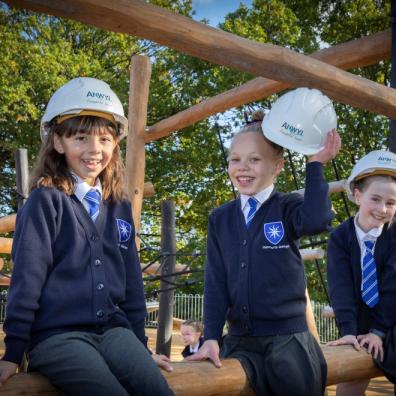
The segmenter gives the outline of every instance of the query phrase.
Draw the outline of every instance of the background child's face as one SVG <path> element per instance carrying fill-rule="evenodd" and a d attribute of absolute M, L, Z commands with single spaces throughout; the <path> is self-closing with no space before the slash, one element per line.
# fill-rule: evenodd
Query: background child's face
<path fill-rule="evenodd" d="M 196 331 L 192 326 L 181 325 L 181 326 L 180 330 L 184 345 L 186 346 L 189 345 L 193 345 L 197 344 L 201 335 L 201 333 Z"/>
<path fill-rule="evenodd" d="M 363 231 L 367 232 L 373 228 L 377 228 L 391 221 L 396 211 L 396 183 L 385 179 L 376 179 L 368 183 L 370 184 L 362 191 L 355 189 L 354 195 L 356 203 L 359 207 L 357 222 Z"/>
<path fill-rule="evenodd" d="M 60 154 L 64 154 L 68 167 L 77 175 L 90 185 L 94 186 L 98 175 L 103 171 L 109 163 L 112 157 L 116 142 L 113 136 L 110 132 L 102 131 L 99 134 L 80 133 L 70 136 L 64 136 L 54 135 L 54 147 Z"/>
<path fill-rule="evenodd" d="M 231 181 L 241 194 L 252 196 L 264 189 L 273 183 L 276 177 L 282 169 L 284 161 L 275 154 L 274 150 L 258 132 L 247 132 L 239 134 L 235 137 L 230 148 L 228 171 Z"/>

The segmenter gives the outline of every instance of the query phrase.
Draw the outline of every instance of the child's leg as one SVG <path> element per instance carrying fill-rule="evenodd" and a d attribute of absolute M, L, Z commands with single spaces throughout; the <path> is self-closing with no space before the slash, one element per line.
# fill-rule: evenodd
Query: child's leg
<path fill-rule="evenodd" d="M 370 381 L 371 380 L 362 380 L 358 381 L 353 381 L 337 384 L 336 389 L 336 396 L 364 396 L 365 392 L 366 389 Z"/>
<path fill-rule="evenodd" d="M 38 371 L 48 378 L 53 385 L 63 393 L 67 395 L 84 396 L 127 396 L 128 392 L 123 388 L 117 379 L 112 373 L 104 359 L 101 356 L 97 349 L 98 339 L 98 335 L 79 332 L 70 332 L 50 337 L 39 344 L 29 353 L 29 371 Z"/>
<path fill-rule="evenodd" d="M 127 391 L 135 396 L 154 396 L 152 395 L 164 396 L 173 395 L 164 377 L 148 352 L 132 331 L 124 328 L 119 327 L 109 330 L 104 334 L 100 345 L 99 350 L 111 370 Z"/>
<path fill-rule="evenodd" d="M 273 347 L 266 360 L 266 365 L 267 377 L 273 394 L 278 396 L 282 395 L 305 396 L 320 396 L 324 394 L 327 372 L 326 363 L 321 349 L 312 335 L 307 332 L 290 335 L 280 336 L 273 337 Z"/>

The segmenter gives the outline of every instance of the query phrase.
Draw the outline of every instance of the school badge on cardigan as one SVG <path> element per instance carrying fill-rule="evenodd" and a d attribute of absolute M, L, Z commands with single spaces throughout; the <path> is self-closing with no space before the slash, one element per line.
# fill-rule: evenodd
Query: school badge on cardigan
<path fill-rule="evenodd" d="M 284 230 L 283 225 L 281 221 L 277 221 L 279 222 L 264 223 L 264 235 L 267 240 L 273 245 L 277 245 L 282 239 L 284 235 Z"/>
<path fill-rule="evenodd" d="M 130 239 L 131 235 L 132 228 L 131 224 L 121 219 L 116 219 L 117 229 L 118 229 L 119 241 L 121 243 L 127 242 Z"/>

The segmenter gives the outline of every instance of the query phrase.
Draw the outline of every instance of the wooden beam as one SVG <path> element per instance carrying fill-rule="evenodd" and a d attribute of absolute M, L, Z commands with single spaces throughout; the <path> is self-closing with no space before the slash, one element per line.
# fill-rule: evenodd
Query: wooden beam
<path fill-rule="evenodd" d="M 208 61 L 245 72 L 290 84 L 297 87 L 302 86 L 319 89 L 337 101 L 396 119 L 396 91 L 392 89 L 344 71 L 320 61 L 279 46 L 255 42 L 197 22 L 159 7 L 137 0 L 70 0 L 66 1 L 44 0 L 6 0 L 9 5 L 72 19 L 107 30 L 142 37 Z"/>
<path fill-rule="evenodd" d="M 329 193 L 333 193 L 346 191 L 345 190 L 345 188 L 347 180 L 338 180 L 340 181 L 329 182 Z M 299 194 L 304 195 L 305 191 L 305 188 L 301 188 L 303 189 L 295 190 L 294 192 Z"/>
<path fill-rule="evenodd" d="M 0 218 L 0 233 L 7 233 L 15 230 L 16 216 L 16 214 L 11 214 Z"/>
<path fill-rule="evenodd" d="M 228 359 L 222 361 L 222 368 L 219 369 L 209 362 L 188 363 L 184 362 L 172 363 L 174 370 L 170 373 L 162 371 L 176 396 L 202 396 L 226 395 L 230 396 L 255 395 L 248 384 L 245 373 L 238 360 L 234 359 Z M 322 349 L 328 365 L 327 385 L 333 385 L 341 382 L 371 378 L 383 375 L 375 365 L 372 358 L 364 349 L 356 351 L 350 346 L 327 347 L 323 345 Z M 38 374 L 32 373 L 28 374 L 22 373 L 11 377 L 0 389 L 0 395 L 6 396 L 49 395 L 53 396 L 58 394 L 46 378 Z"/>
<path fill-rule="evenodd" d="M 153 263 L 143 271 L 144 274 L 155 275 L 160 275 L 160 271 L 161 265 L 160 263 Z M 188 265 L 180 264 L 176 264 L 175 267 L 175 272 L 180 272 L 185 271 L 188 267 Z M 145 264 L 141 264 L 142 271 L 147 265 Z"/>
<path fill-rule="evenodd" d="M 182 129 L 217 113 L 223 112 L 231 108 L 237 107 L 250 102 L 257 101 L 290 87 L 290 84 L 270 80 L 262 77 L 259 77 L 240 86 L 222 93 L 199 103 L 166 119 L 160 121 L 148 128 L 145 138 L 147 143 L 169 135 L 173 132 Z M 357 39 L 315 52 L 309 56 L 343 69 L 356 68 L 378 63 L 380 60 L 389 59 L 391 54 L 391 29 L 358 39 Z"/>
<path fill-rule="evenodd" d="M 13 239 L 11 238 L 0 237 L 0 253 L 4 253 L 9 254 L 11 253 Z"/>
<path fill-rule="evenodd" d="M 302 257 L 303 261 L 308 260 L 320 259 L 324 257 L 324 250 L 322 249 L 300 249 L 300 253 Z"/>
<path fill-rule="evenodd" d="M 140 233 L 141 212 L 144 186 L 145 166 L 145 144 L 144 137 L 147 120 L 147 109 L 150 79 L 151 75 L 151 65 L 148 57 L 135 55 L 131 58 L 130 78 L 129 101 L 129 110 L 128 114 L 129 120 L 129 130 L 127 140 L 126 167 L 127 173 L 127 187 L 128 195 L 132 205 L 133 218 L 136 231 Z M 136 236 L 136 242 L 138 251 L 140 247 L 140 239 Z"/>

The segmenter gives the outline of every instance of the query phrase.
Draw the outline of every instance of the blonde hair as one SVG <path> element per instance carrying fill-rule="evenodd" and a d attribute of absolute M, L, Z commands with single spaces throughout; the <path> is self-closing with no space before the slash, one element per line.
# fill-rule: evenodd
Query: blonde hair
<path fill-rule="evenodd" d="M 99 134 L 106 132 L 111 133 L 114 138 L 116 143 L 110 163 L 106 167 L 98 176 L 102 185 L 103 200 L 107 199 L 119 201 L 126 197 L 124 189 L 124 166 L 121 157 L 118 139 L 118 134 L 113 123 L 106 119 L 94 116 L 77 116 L 66 120 L 59 124 L 55 123 L 50 126 L 50 131 L 46 140 L 42 145 L 35 165 L 30 176 L 29 185 L 30 191 L 39 187 L 52 187 L 64 192 L 69 195 L 73 194 L 75 181 L 66 163 L 65 155 L 60 153 L 55 149 L 54 142 L 54 135 L 68 137 L 78 134 L 76 133 Z"/>
<path fill-rule="evenodd" d="M 268 144 L 268 145 L 272 147 L 274 151 L 276 157 L 282 158 L 284 153 L 284 148 L 266 138 L 263 133 L 261 125 L 264 118 L 265 114 L 263 110 L 256 110 L 251 116 L 251 121 L 246 122 L 246 124 L 233 136 L 233 140 L 239 135 L 245 133 L 252 132 L 259 133 Z"/>
<path fill-rule="evenodd" d="M 194 320 L 187 320 L 182 323 L 183 326 L 188 326 L 192 327 L 195 331 L 202 334 L 204 329 L 203 326 L 202 322 Z"/>

